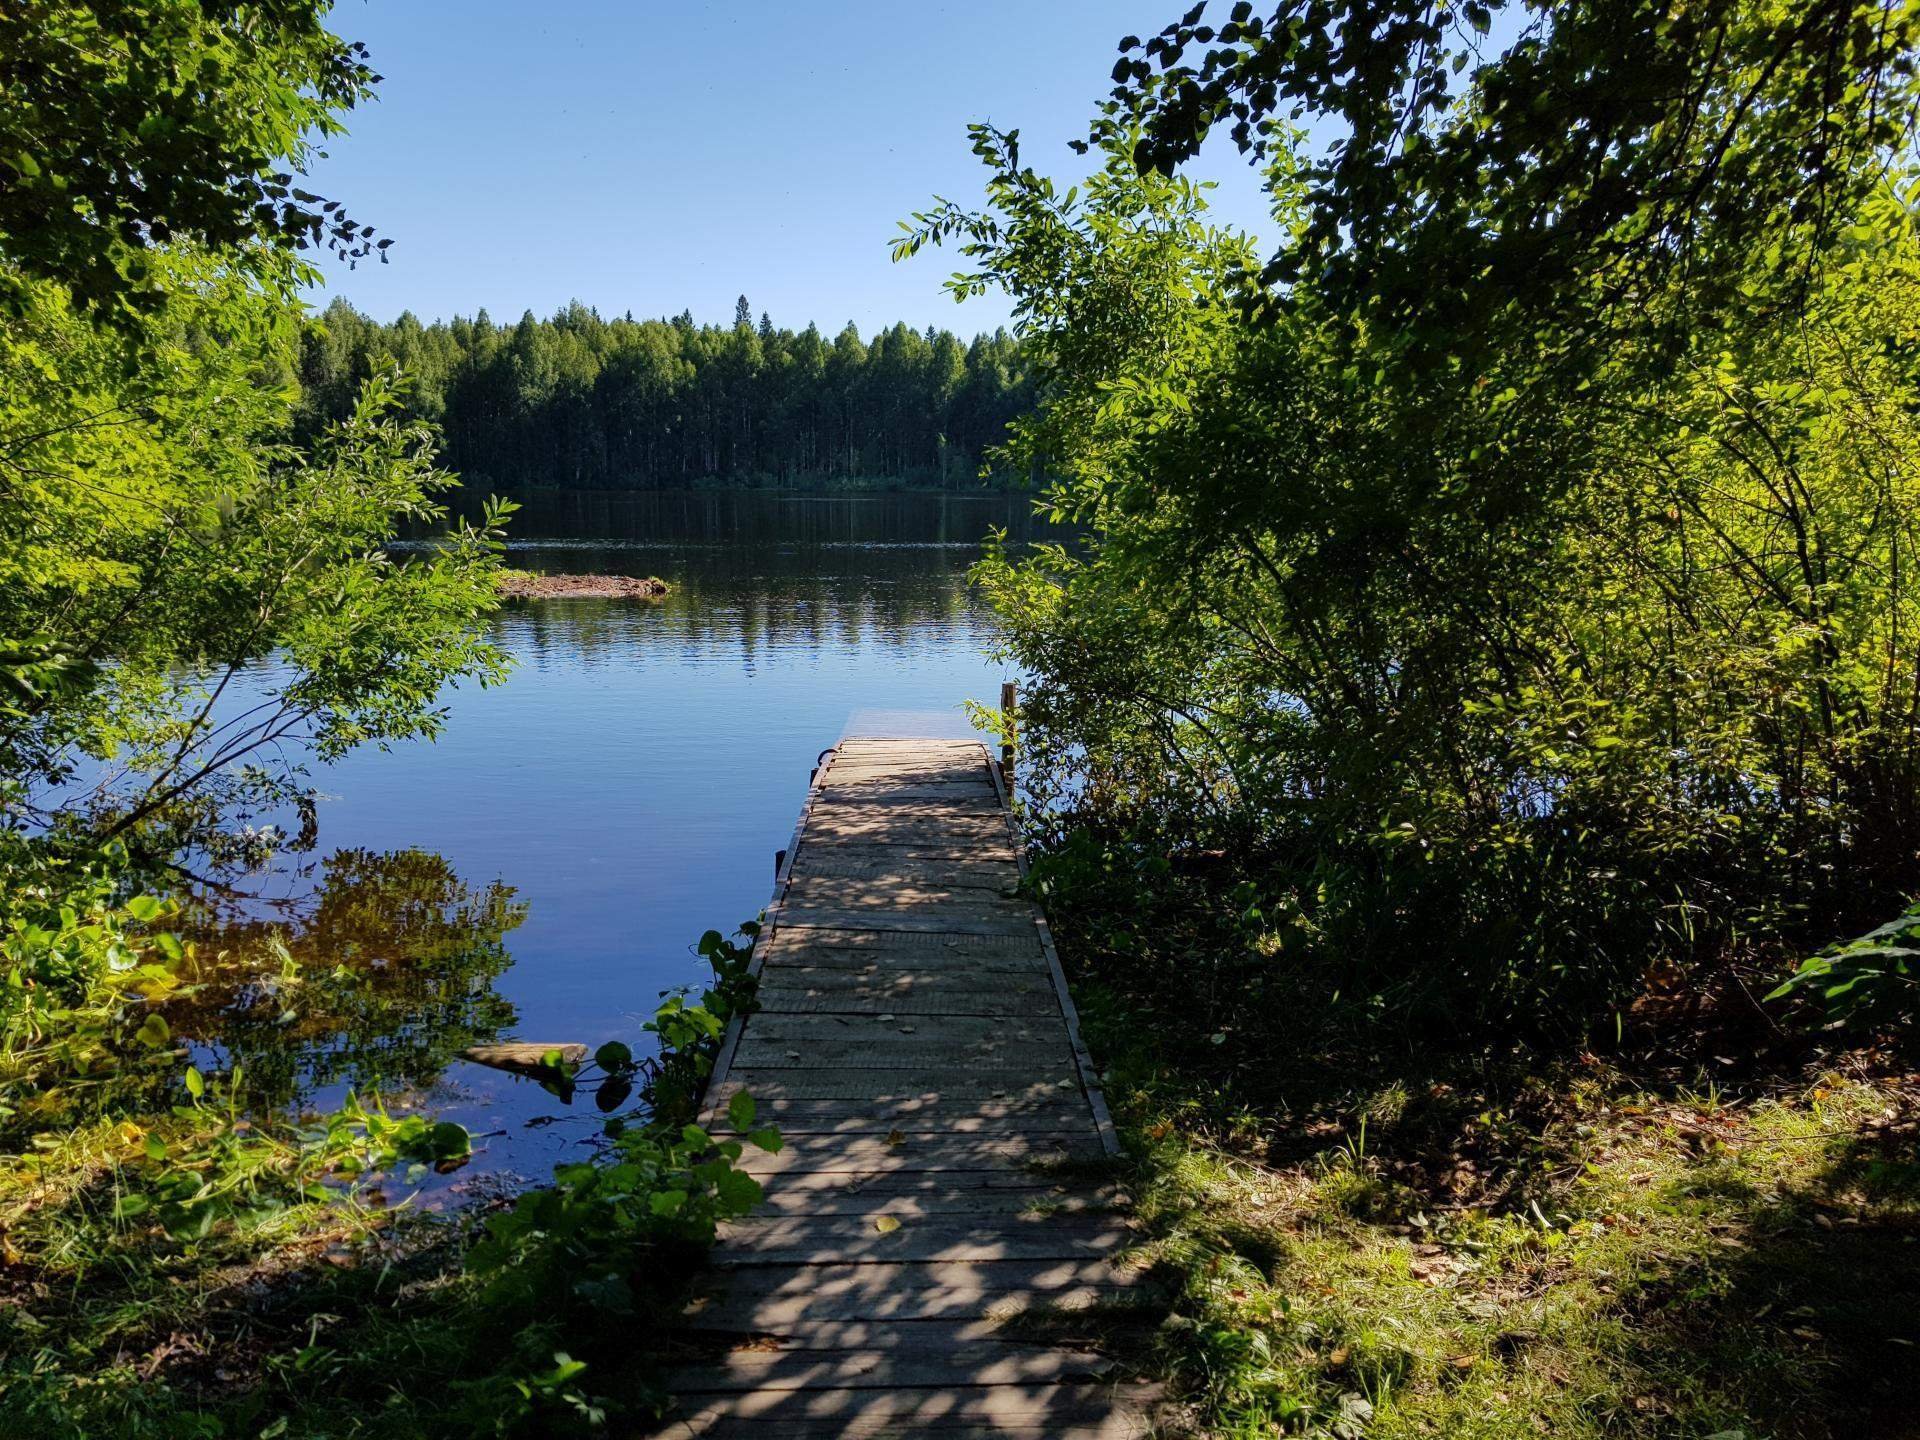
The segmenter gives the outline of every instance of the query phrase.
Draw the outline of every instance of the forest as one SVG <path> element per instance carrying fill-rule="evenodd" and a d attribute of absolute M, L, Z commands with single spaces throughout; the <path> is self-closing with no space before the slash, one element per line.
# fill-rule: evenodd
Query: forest
<path fill-rule="evenodd" d="M 687 1290 L 718 1234 L 791 1176 L 745 1169 L 790 1142 L 744 1091 L 713 1134 L 693 1122 L 729 1022 L 753 1011 L 756 921 L 691 937 L 702 980 L 660 992 L 586 1062 L 543 1054 L 527 1083 L 579 1107 L 560 1162 L 441 1207 L 390 1202 L 470 1165 L 486 1139 L 420 1102 L 468 1044 L 512 1029 L 506 986 L 531 913 L 518 890 L 418 849 L 338 849 L 298 905 L 224 929 L 209 920 L 277 856 L 312 851 L 329 763 L 372 751 L 411 756 L 460 721 L 447 699 L 513 683 L 498 581 L 517 506 L 458 494 L 564 487 L 1025 487 L 1066 542 L 985 540 L 969 576 L 1016 699 L 970 713 L 1016 756 L 1020 872 L 973 887 L 1044 906 L 1123 1151 L 1086 1164 L 1155 1303 L 969 1319 L 1053 1330 L 1167 1399 L 1161 1434 L 1330 1440 L 1906 1440 L 1920 1402 L 1920 0 L 1278 0 L 1199 4 L 1104 51 L 1111 77 L 1055 177 L 1014 128 L 971 126 L 982 190 L 874 221 L 899 263 L 958 262 L 948 293 L 1005 298 L 1014 327 L 989 336 L 780 330 L 743 300 L 731 326 L 597 316 L 374 324 L 341 300 L 313 314 L 318 255 L 367 261 L 388 238 L 310 186 L 319 151 L 386 82 L 325 0 L 35 0 L 0 8 L 0 1433 L 84 1439 L 641 1435 L 667 1412 Z M 774 616 L 719 604 L 697 622 L 739 637 L 718 702 L 748 711 L 773 631 L 799 645 L 835 630 L 825 582 Z M 1278 238 L 1263 244 L 1218 218 L 1192 168 L 1203 149 L 1253 167 Z M 526 683 L 548 683 L 569 658 L 556 611 L 537 616 Z M 587 649 L 598 666 L 634 665 L 660 608 Z M 887 1120 L 855 1115 L 879 1166 L 917 1161 Z M 902 637 L 936 617 L 901 595 L 877 607 Z M 458 790 L 489 800 L 498 777 L 476 763 Z"/>
<path fill-rule="evenodd" d="M 895 325 L 864 341 L 850 322 L 829 341 L 812 323 L 799 332 L 777 328 L 741 296 L 732 326 L 697 325 L 687 312 L 668 320 L 605 319 L 577 302 L 544 322 L 528 314 L 512 325 L 496 325 L 486 313 L 423 326 L 410 313 L 382 326 L 338 299 L 329 304 L 301 345 L 301 426 L 310 434 L 350 413 L 357 387 L 382 363 L 396 363 L 409 380 L 407 412 L 441 428 L 444 461 L 473 493 L 519 492 L 531 487 L 638 489 L 743 486 L 818 489 L 1030 487 L 1034 472 L 991 461 L 1010 423 L 1031 408 L 1035 392 L 1018 344 L 1003 331 L 962 342 L 949 332 Z"/>

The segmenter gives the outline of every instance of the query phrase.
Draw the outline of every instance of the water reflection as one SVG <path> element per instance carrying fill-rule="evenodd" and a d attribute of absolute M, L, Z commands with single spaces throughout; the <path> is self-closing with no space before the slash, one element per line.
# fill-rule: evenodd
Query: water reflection
<path fill-rule="evenodd" d="M 270 918 L 203 914 L 197 932 L 206 983 L 171 1010 L 174 1029 L 215 1049 L 223 1064 L 244 1066 L 250 1094 L 268 1107 L 304 1107 L 323 1090 L 424 1089 L 436 1082 L 462 1049 L 507 1033 L 516 1021 L 516 1009 L 494 986 L 513 961 L 505 937 L 525 920 L 528 907 L 501 881 L 475 886 L 462 880 L 443 856 L 418 848 L 386 852 L 343 848 L 323 859 L 314 888 Z"/>
<path fill-rule="evenodd" d="M 512 564 L 534 570 L 660 575 L 673 589 L 662 601 L 516 601 L 499 612 L 494 636 L 519 662 L 507 684 L 449 691 L 447 728 L 436 743 L 363 751 L 314 770 L 322 867 L 289 855 L 250 882 L 270 895 L 223 944 L 248 946 L 259 995 L 236 988 L 206 998 L 206 1029 L 287 1097 L 323 1104 L 348 1083 L 421 1086 L 423 1104 L 489 1138 L 471 1170 L 541 1176 L 599 1133 L 592 1104 L 567 1109 L 532 1083 L 452 1058 L 465 1044 L 499 1038 L 543 1044 L 622 1042 L 644 1055 L 661 992 L 708 979 L 692 944 L 709 928 L 729 931 L 767 902 L 775 850 L 787 842 L 817 756 L 852 725 L 896 733 L 970 735 L 965 700 L 994 700 L 1007 673 L 989 657 L 992 623 L 964 575 L 989 527 L 1038 537 L 1027 500 L 992 496 L 795 497 L 750 493 L 538 497 L 515 519 Z M 286 1001 L 264 956 L 276 928 L 299 961 L 305 994 Z"/>

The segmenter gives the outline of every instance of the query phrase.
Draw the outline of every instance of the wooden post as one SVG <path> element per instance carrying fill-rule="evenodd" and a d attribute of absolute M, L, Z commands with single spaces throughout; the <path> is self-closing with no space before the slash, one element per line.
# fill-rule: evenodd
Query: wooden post
<path fill-rule="evenodd" d="M 776 851 L 774 859 L 774 868 L 776 879 L 777 879 L 785 862 L 787 854 L 787 850 L 781 849 Z"/>
<path fill-rule="evenodd" d="M 1003 782 L 1010 794 L 1014 786 L 1015 746 L 1014 716 L 1017 698 L 1015 681 L 1004 681 L 1001 688 L 1001 705 L 1003 732 L 1001 755 L 1001 766 Z"/>

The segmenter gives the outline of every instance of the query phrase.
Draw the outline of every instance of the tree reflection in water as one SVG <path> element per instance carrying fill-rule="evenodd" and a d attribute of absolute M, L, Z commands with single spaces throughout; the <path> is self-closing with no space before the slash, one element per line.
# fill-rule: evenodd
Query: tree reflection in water
<path fill-rule="evenodd" d="M 307 898 L 284 904 L 273 918 L 203 912 L 195 934 L 201 985 L 168 1011 L 175 1032 L 214 1048 L 227 1066 L 244 1066 L 247 1093 L 260 1108 L 304 1107 L 322 1088 L 423 1089 L 467 1046 L 495 1039 L 515 1021 L 515 1010 L 493 985 L 513 961 L 504 936 L 524 921 L 528 907 L 501 881 L 469 886 L 439 854 L 414 848 L 384 852 L 343 848 L 321 862 L 319 882 Z"/>

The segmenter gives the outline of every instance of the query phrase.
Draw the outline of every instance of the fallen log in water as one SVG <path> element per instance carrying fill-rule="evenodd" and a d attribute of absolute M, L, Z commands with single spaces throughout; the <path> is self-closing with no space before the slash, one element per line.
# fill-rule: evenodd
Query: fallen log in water
<path fill-rule="evenodd" d="M 585 1062 L 589 1047 L 579 1043 L 545 1044 L 525 1042 L 498 1042 L 473 1046 L 461 1052 L 463 1059 L 513 1073 L 539 1077 L 551 1075 L 557 1067 L 570 1072 Z"/>

